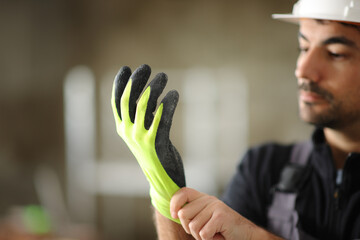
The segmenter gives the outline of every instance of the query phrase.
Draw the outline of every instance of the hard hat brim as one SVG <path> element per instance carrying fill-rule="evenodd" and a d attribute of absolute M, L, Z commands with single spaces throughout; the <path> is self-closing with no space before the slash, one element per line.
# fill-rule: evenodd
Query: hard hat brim
<path fill-rule="evenodd" d="M 297 16 L 292 15 L 294 14 L 272 14 L 272 18 L 275 19 L 287 22 L 294 23 L 298 23 L 300 18 Z"/>
<path fill-rule="evenodd" d="M 291 14 L 272 14 L 272 18 L 278 20 L 286 22 L 298 24 L 300 19 L 310 19 L 327 20 L 332 21 L 343 22 L 351 24 L 358 25 L 360 24 L 358 21 L 358 20 L 344 19 L 333 17 L 328 17 L 319 15 L 315 16 L 311 15 L 300 15 L 302 16 Z"/>

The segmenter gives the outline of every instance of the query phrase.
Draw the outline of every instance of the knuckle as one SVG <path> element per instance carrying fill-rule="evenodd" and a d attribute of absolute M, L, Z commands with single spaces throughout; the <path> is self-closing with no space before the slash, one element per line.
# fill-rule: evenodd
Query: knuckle
<path fill-rule="evenodd" d="M 199 233 L 200 236 L 202 240 L 206 240 L 211 239 L 212 236 L 210 236 L 210 232 L 206 229 L 202 229 Z"/>
<path fill-rule="evenodd" d="M 214 212 L 213 217 L 214 221 L 220 221 L 227 216 L 226 212 L 222 209 L 219 208 L 218 210 Z"/>
<path fill-rule="evenodd" d="M 210 195 L 209 196 L 208 195 L 209 199 L 215 203 L 217 203 L 218 199 L 214 196 Z"/>
<path fill-rule="evenodd" d="M 190 228 L 192 232 L 196 232 L 197 228 L 196 223 L 193 221 L 192 220 L 189 224 L 189 228 Z"/>
<path fill-rule="evenodd" d="M 191 189 L 187 187 L 182 187 L 184 188 L 181 188 L 179 192 L 183 193 L 181 194 L 189 195 L 191 190 Z"/>
<path fill-rule="evenodd" d="M 186 219 L 186 215 L 185 210 L 181 209 L 178 211 L 178 217 L 181 219 Z"/>
<path fill-rule="evenodd" d="M 199 224 L 195 221 L 191 221 L 189 224 L 189 229 L 192 230 L 190 231 L 196 235 L 198 235 L 200 229 Z"/>
<path fill-rule="evenodd" d="M 212 220 L 215 222 L 213 223 L 218 223 L 223 222 L 224 218 L 224 214 L 220 213 L 222 212 L 218 212 L 214 214 L 212 218 Z"/>
<path fill-rule="evenodd" d="M 211 209 L 218 210 L 223 208 L 223 205 L 221 201 L 215 197 L 214 196 L 210 196 L 209 199 L 209 205 L 213 208 Z"/>

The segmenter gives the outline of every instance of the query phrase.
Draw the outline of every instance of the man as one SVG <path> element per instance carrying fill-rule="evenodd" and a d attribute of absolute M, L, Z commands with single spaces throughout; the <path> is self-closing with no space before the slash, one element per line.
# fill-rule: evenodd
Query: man
<path fill-rule="evenodd" d="M 167 185 L 163 183 L 154 183 L 152 174 L 147 166 L 142 167 L 151 184 L 151 195 L 155 211 L 156 222 L 159 239 L 230 239 L 301 239 L 360 239 L 360 161 L 360 0 L 301 0 L 294 6 L 292 15 L 277 15 L 273 17 L 299 23 L 299 47 L 300 51 L 295 72 L 299 88 L 299 109 L 301 118 L 308 123 L 313 124 L 316 128 L 306 154 L 300 162 L 299 155 L 293 153 L 297 147 L 303 153 L 306 148 L 295 145 L 287 145 L 267 144 L 250 149 L 237 169 L 237 172 L 224 195 L 223 201 L 190 188 L 180 184 L 167 193 L 170 197 L 169 214 L 160 206 L 157 199 L 159 195 L 165 196 L 155 185 Z M 167 169 L 167 164 L 157 151 L 158 158 L 173 182 L 179 182 Z M 145 157 L 137 153 L 141 150 L 134 148 L 133 152 L 141 166 Z M 174 108 L 167 107 L 165 100 L 163 111 L 173 113 Z M 118 126 L 118 133 L 125 138 Z"/>

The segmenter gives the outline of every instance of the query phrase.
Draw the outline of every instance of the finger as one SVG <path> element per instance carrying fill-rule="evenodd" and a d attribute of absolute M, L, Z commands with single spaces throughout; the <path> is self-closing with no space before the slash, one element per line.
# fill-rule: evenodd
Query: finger
<path fill-rule="evenodd" d="M 159 107 L 156 112 L 153 122 L 153 123 L 150 128 L 150 131 L 155 132 L 157 132 L 156 144 L 160 146 L 167 146 L 167 144 L 169 140 L 169 132 L 171 127 L 172 121 L 173 116 L 179 99 L 179 95 L 177 91 L 173 90 L 168 92 L 161 102 Z M 163 151 L 160 151 L 159 150 L 158 154 L 162 155 Z M 161 158 L 161 156 L 158 157 Z"/>
<path fill-rule="evenodd" d="M 205 240 L 206 239 L 226 239 L 221 235 L 222 225 L 224 224 L 223 219 L 220 218 L 215 215 L 217 214 L 213 212 L 210 219 L 205 223 L 199 233 L 200 237 Z"/>
<path fill-rule="evenodd" d="M 200 233 L 200 232 L 202 229 L 212 217 L 213 209 L 206 205 L 201 211 L 199 210 L 193 219 L 190 220 L 188 224 L 188 227 L 192 236 L 193 236 L 197 239 L 202 239 Z M 182 210 L 182 208 L 179 212 L 179 215 Z"/>
<path fill-rule="evenodd" d="M 130 78 L 132 82 L 131 93 L 130 92 L 129 105 L 129 113 L 130 119 L 134 124 L 136 109 L 137 101 L 147 82 L 151 73 L 151 68 L 147 65 L 144 64 L 137 68 L 131 76 Z"/>
<path fill-rule="evenodd" d="M 132 81 L 128 81 L 125 87 L 123 94 L 122 94 L 120 102 L 121 114 L 120 113 L 122 121 L 126 123 L 127 124 L 130 122 L 129 107 L 130 92 L 131 92 Z"/>
<path fill-rule="evenodd" d="M 154 117 L 153 114 L 156 108 L 158 99 L 166 85 L 168 79 L 166 74 L 164 73 L 160 73 L 155 76 L 155 78 L 150 82 L 149 86 L 151 90 L 150 95 L 147 106 L 145 117 L 145 129 L 149 129 Z"/>
<path fill-rule="evenodd" d="M 163 104 L 160 104 L 157 110 L 156 111 L 152 124 L 149 129 L 148 134 L 153 137 L 152 141 L 156 142 L 155 141 L 158 137 L 158 132 L 157 132 L 161 118 L 161 117 L 163 113 Z M 158 153 L 157 148 L 156 150 L 160 161 L 162 156 L 163 158 L 164 152 L 168 152 L 168 149 L 163 149 L 159 152 Z M 155 146 L 156 148 L 156 143 L 155 142 Z"/>
<path fill-rule="evenodd" d="M 116 111 L 116 113 L 117 113 L 115 117 L 119 117 L 121 120 L 121 107 L 120 102 L 121 96 L 122 96 L 126 85 L 130 77 L 131 73 L 131 69 L 127 66 L 123 66 L 119 71 L 115 77 L 113 87 L 112 100 L 113 110 L 117 110 Z M 115 115 L 115 111 L 114 112 Z"/>
<path fill-rule="evenodd" d="M 159 125 L 157 130 L 158 134 L 158 138 L 157 141 L 167 141 L 169 138 L 169 134 L 172 123 L 174 113 L 179 100 L 179 95 L 177 91 L 176 90 L 172 90 L 166 94 L 161 103 L 163 106 L 163 111 Z"/>
<path fill-rule="evenodd" d="M 187 203 L 189 203 L 200 197 L 204 195 L 204 194 L 199 192 L 195 190 L 190 188 L 185 187 L 183 188 L 182 188 L 174 194 L 170 201 L 170 211 L 172 215 L 173 218 L 178 218 L 178 211 Z"/>
<path fill-rule="evenodd" d="M 185 218 L 191 220 L 195 218 L 199 213 L 200 212 L 204 210 L 211 201 L 211 200 L 210 196 L 206 195 L 202 195 L 200 196 L 194 200 L 186 204 L 180 209 L 179 208 L 178 214 L 179 218 Z"/>
<path fill-rule="evenodd" d="M 174 147 L 169 138 L 169 134 L 172 123 L 173 116 L 179 99 L 179 95 L 178 92 L 173 90 L 168 93 L 167 94 L 162 101 L 156 113 L 153 123 L 151 127 L 156 133 L 155 145 L 157 154 L 162 165 L 169 176 L 177 185 L 180 188 L 186 186 L 186 183 L 183 165 L 182 162 L 181 157 L 176 148 Z M 162 111 L 161 115 L 158 115 L 159 110 Z M 159 122 L 159 116 L 161 117 L 160 122 Z M 171 155 L 168 154 L 170 151 Z"/>
<path fill-rule="evenodd" d="M 186 204 L 179 210 L 177 214 L 183 227 L 186 231 L 188 233 L 193 235 L 194 237 L 198 238 L 199 236 L 198 232 L 204 224 L 199 222 L 203 219 L 204 219 L 205 213 L 203 213 L 203 210 L 206 209 L 208 203 L 209 204 L 211 199 L 204 197 L 207 195 L 203 195 L 198 198 Z M 210 215 L 208 218 L 212 217 Z"/>
<path fill-rule="evenodd" d="M 148 87 L 142 95 L 139 100 L 137 105 L 135 117 L 135 124 L 137 132 L 142 132 L 140 131 L 144 129 L 144 124 L 145 114 L 147 106 L 147 104 L 149 100 L 150 92 L 150 88 Z"/>
<path fill-rule="evenodd" d="M 199 233 L 202 239 L 224 239 L 226 238 L 222 235 L 225 231 L 224 226 L 224 217 L 230 217 L 225 212 L 225 216 L 223 211 L 221 214 L 221 207 L 214 205 L 214 206 L 212 210 L 212 214 L 210 220 L 206 222 Z"/>

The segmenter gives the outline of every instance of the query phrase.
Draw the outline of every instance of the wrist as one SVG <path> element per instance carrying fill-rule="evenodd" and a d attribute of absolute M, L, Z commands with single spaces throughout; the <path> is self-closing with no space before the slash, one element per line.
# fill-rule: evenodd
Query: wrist
<path fill-rule="evenodd" d="M 154 208 L 154 215 L 155 223 L 157 234 L 159 240 L 170 240 L 168 239 L 175 240 L 194 240 L 194 238 L 190 235 L 186 233 L 181 225 L 173 221 L 172 221 L 164 216 L 158 211 Z"/>
<path fill-rule="evenodd" d="M 242 226 L 241 231 L 240 229 L 241 235 L 241 236 L 245 237 L 241 239 L 252 240 L 284 240 L 284 239 L 275 235 L 271 233 L 265 229 L 255 224 L 247 219 L 243 218 L 242 218 L 240 222 L 240 226 Z"/>
<path fill-rule="evenodd" d="M 160 194 L 151 186 L 150 188 L 150 192 L 151 202 L 153 206 L 157 211 L 158 213 L 172 221 L 178 223 L 176 224 L 180 224 L 180 220 L 179 219 L 175 219 L 171 216 L 170 209 L 170 202 L 171 198 L 168 198 L 169 194 L 164 193 Z"/>

